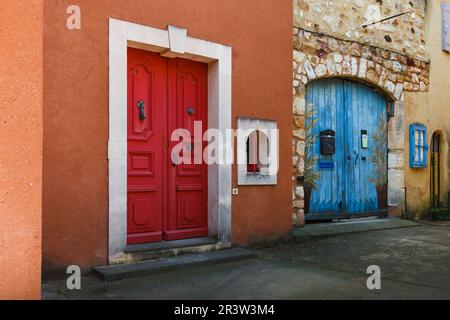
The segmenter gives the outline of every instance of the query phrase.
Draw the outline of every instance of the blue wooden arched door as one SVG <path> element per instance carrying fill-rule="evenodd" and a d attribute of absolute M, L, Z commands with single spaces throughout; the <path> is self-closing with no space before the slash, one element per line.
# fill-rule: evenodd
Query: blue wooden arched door
<path fill-rule="evenodd" d="M 312 128 L 310 133 L 316 137 L 316 142 L 306 150 L 308 155 L 318 159 L 311 168 L 319 174 L 317 181 L 317 187 L 310 192 L 309 211 L 306 216 L 307 220 L 343 218 L 374 214 L 379 214 L 381 209 L 386 209 L 387 160 L 387 102 L 384 96 L 368 86 L 341 79 L 322 79 L 310 83 L 307 88 L 307 103 L 308 117 L 317 119 L 316 123 Z M 322 144 L 326 143 L 327 137 L 332 139 L 334 132 L 335 146 L 335 153 L 321 150 L 321 133 L 324 138 Z M 382 185 L 378 182 L 384 179 L 386 183 Z"/>

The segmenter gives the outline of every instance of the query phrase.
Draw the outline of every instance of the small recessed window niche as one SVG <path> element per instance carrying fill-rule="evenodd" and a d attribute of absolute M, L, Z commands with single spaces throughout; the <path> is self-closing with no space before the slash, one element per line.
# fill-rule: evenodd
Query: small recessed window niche
<path fill-rule="evenodd" d="M 276 121 L 251 118 L 238 118 L 237 129 L 238 176 L 238 185 L 277 185 L 278 163 L 278 129 Z"/>

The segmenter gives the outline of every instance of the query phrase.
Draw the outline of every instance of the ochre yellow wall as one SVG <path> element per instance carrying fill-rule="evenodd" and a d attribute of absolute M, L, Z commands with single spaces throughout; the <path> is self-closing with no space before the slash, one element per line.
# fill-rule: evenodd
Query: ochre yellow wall
<path fill-rule="evenodd" d="M 426 218 L 429 213 L 430 203 L 430 166 L 425 169 L 409 169 L 409 125 L 414 122 L 424 123 L 428 129 L 428 141 L 430 145 L 433 132 L 439 131 L 443 136 L 441 147 L 442 153 L 441 164 L 441 201 L 447 204 L 449 173 L 449 163 L 448 154 L 450 131 L 450 54 L 442 51 L 441 46 L 442 37 L 441 28 L 441 1 L 428 1 L 426 17 L 427 48 L 431 59 L 430 88 L 429 93 L 405 93 L 405 143 L 408 148 L 406 158 L 405 182 L 407 189 L 407 204 L 409 216 L 416 219 Z M 428 155 L 430 164 L 430 151 Z M 450 3 L 450 0 L 443 1 Z"/>
<path fill-rule="evenodd" d="M 42 164 L 42 107 L 43 75 L 42 71 L 43 59 L 42 36 L 43 0 L 18 1 L 14 0 L 1 0 L 0 5 L 0 203 L 0 299 L 40 299 L 41 271 Z"/>

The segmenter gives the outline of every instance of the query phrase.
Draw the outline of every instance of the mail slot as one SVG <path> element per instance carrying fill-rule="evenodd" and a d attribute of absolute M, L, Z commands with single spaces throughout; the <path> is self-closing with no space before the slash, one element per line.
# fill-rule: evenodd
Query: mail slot
<path fill-rule="evenodd" d="M 320 146 L 321 154 L 326 155 L 333 155 L 336 153 L 335 138 L 336 133 L 332 130 L 328 130 L 320 132 Z"/>

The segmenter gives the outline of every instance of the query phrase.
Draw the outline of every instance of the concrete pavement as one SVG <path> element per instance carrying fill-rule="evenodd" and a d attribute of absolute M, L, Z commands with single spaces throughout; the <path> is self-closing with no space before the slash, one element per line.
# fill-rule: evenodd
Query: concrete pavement
<path fill-rule="evenodd" d="M 82 277 L 82 291 L 67 291 L 64 280 L 45 282 L 43 286 L 43 299 L 50 299 L 450 299 L 450 226 L 446 224 L 432 224 L 417 227 L 364 232 L 321 238 L 308 239 L 259 250 L 257 259 L 191 268 L 109 283 L 105 283 L 92 276 Z M 366 286 L 367 276 L 366 271 L 369 265 L 379 265 L 382 273 L 382 291 L 369 291 Z"/>

